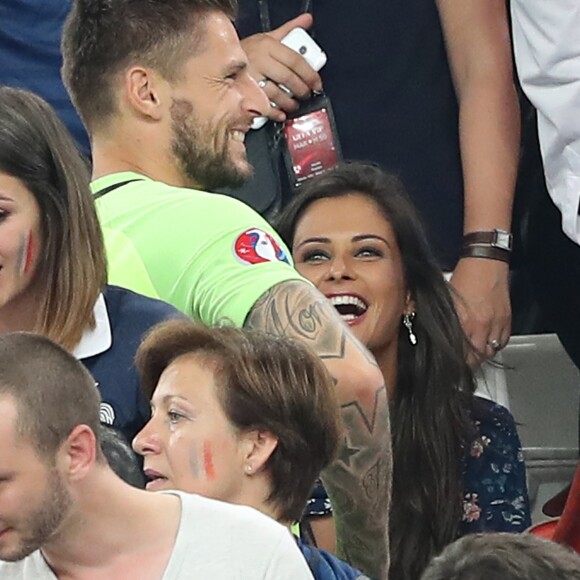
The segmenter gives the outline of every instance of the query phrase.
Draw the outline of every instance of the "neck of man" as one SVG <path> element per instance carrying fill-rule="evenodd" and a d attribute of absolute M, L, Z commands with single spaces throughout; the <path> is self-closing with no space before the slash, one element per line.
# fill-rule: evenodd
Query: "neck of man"
<path fill-rule="evenodd" d="M 41 548 L 44 559 L 58 578 L 112 577 L 117 578 L 132 574 L 137 575 L 140 568 L 146 578 L 151 571 L 159 571 L 158 578 L 162 577 L 172 553 L 180 523 L 181 505 L 179 498 L 169 494 L 153 494 L 130 486 L 117 477 L 107 465 L 96 465 L 93 472 L 81 482 L 74 491 L 74 506 L 71 515 L 64 523 L 58 534 Z"/>
<path fill-rule="evenodd" d="M 92 180 L 108 175 L 121 172 L 135 172 L 154 180 L 176 187 L 186 187 L 198 189 L 202 189 L 201 185 L 188 179 L 178 165 L 170 148 L 162 148 L 157 144 L 164 140 L 146 134 L 134 138 L 129 130 L 123 136 L 121 128 L 110 135 L 103 134 L 95 135 L 91 141 L 92 155 Z"/>

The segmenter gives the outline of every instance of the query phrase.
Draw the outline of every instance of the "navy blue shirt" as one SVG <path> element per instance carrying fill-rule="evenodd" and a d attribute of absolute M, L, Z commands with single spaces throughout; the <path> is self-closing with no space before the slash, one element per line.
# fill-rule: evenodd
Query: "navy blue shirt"
<path fill-rule="evenodd" d="M 368 578 L 359 571 L 330 553 L 306 544 L 302 540 L 297 539 L 298 545 L 308 564 L 315 580 L 363 580 Z"/>
<path fill-rule="evenodd" d="M 173 307 L 161 301 L 145 297 L 128 290 L 114 286 L 107 286 L 104 293 L 112 336 L 112 344 L 107 350 L 99 354 L 80 360 L 90 372 L 98 385 L 102 400 L 101 409 L 101 420 L 119 429 L 130 442 L 151 416 L 149 402 L 141 391 L 139 379 L 134 363 L 135 353 L 144 335 L 157 323 L 169 318 L 184 316 Z"/>
<path fill-rule="evenodd" d="M 87 135 L 62 83 L 60 73 L 62 62 L 60 43 L 63 24 L 72 4 L 72 0 L 1 0 L 0 5 L 0 84 L 27 89 L 39 95 L 51 104 L 70 131 L 84 154 L 89 156 L 89 145 Z"/>
<path fill-rule="evenodd" d="M 372 161 L 401 177 L 425 223 L 433 250 L 444 268 L 450 270 L 454 267 L 460 250 L 463 230 L 463 184 L 458 135 L 458 106 L 447 59 L 443 35 L 435 0 L 312 0 L 315 38 L 327 54 L 328 62 L 321 72 L 324 87 L 332 102 L 345 159 Z M 236 25 L 242 38 L 261 31 L 257 0 L 239 0 L 240 12 Z M 303 0 L 269 0 L 271 23 L 274 29 L 299 14 Z"/>

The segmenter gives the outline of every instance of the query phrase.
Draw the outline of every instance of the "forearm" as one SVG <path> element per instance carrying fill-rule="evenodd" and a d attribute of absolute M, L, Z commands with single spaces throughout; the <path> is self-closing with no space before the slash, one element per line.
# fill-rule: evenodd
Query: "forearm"
<path fill-rule="evenodd" d="M 388 515 L 390 507 L 392 460 L 386 390 L 383 386 L 376 392 L 375 413 L 371 420 L 356 402 L 342 406 L 341 411 L 345 428 L 345 436 L 340 448 L 337 460 L 323 471 L 322 478 L 332 504 L 337 540 L 337 555 L 363 571 L 371 578 L 388 578 L 389 560 Z"/>
<path fill-rule="evenodd" d="M 339 554 L 371 577 L 385 578 L 388 570 L 388 514 L 390 502 L 391 456 L 388 407 L 386 391 L 381 374 L 373 358 L 349 332 L 325 297 L 305 282 L 287 282 L 274 287 L 257 302 L 246 320 L 246 326 L 302 340 L 321 357 L 334 378 L 345 430 L 337 460 L 324 471 L 323 478 L 326 488 L 333 503 Z"/>
<path fill-rule="evenodd" d="M 464 232 L 496 229 L 510 230 L 514 190 L 519 156 L 520 132 L 520 121 L 519 106 L 516 92 L 512 82 L 506 79 L 496 78 L 491 74 L 470 81 L 459 95 L 460 103 L 460 142 L 464 180 Z"/>

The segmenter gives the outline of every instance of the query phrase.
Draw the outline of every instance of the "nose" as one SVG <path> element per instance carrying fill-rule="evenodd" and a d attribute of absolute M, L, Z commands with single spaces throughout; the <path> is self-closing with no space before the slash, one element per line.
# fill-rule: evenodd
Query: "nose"
<path fill-rule="evenodd" d="M 258 85 L 255 79 L 248 73 L 242 88 L 243 104 L 244 108 L 250 112 L 255 116 L 266 116 L 270 108 L 269 100 L 265 93 Z"/>
<path fill-rule="evenodd" d="M 154 427 L 154 420 L 152 418 L 133 439 L 132 444 L 133 450 L 138 454 L 143 456 L 158 453 L 160 448 L 160 439 Z"/>
<path fill-rule="evenodd" d="M 354 273 L 350 264 L 346 259 L 341 256 L 334 256 L 328 263 L 327 279 L 331 281 L 350 280 L 354 278 Z"/>

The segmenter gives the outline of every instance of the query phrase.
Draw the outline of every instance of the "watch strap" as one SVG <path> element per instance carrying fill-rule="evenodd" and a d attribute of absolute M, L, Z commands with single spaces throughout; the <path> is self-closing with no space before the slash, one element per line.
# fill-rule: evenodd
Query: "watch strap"
<path fill-rule="evenodd" d="M 495 230 L 470 232 L 470 233 L 464 235 L 463 240 L 464 246 L 481 245 L 490 246 L 511 252 L 512 248 L 512 234 L 506 231 L 499 229 L 493 229 Z"/>
<path fill-rule="evenodd" d="M 468 246 L 464 246 L 462 250 L 461 257 L 490 259 L 509 263 L 510 253 L 511 251 L 489 245 L 472 245 Z"/>

